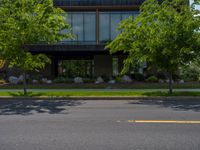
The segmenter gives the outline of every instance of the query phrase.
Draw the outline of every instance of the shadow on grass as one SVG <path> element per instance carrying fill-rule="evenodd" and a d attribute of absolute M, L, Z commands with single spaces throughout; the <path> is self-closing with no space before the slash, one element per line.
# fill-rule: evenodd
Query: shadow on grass
<path fill-rule="evenodd" d="M 41 113 L 56 114 L 66 114 L 70 113 L 68 111 L 69 107 L 78 106 L 83 104 L 84 103 L 80 101 L 70 100 L 26 100 L 10 100 L 12 101 L 6 100 L 1 100 L 0 103 L 0 115 L 29 115 Z"/>
<path fill-rule="evenodd" d="M 28 92 L 27 95 L 23 95 L 25 94 L 22 92 L 8 92 L 10 96 L 20 97 L 25 96 L 31 97 L 42 96 L 45 94 L 41 92 Z"/>
<path fill-rule="evenodd" d="M 152 105 L 161 107 L 166 108 L 170 108 L 176 111 L 192 111 L 199 112 L 200 110 L 200 101 L 196 100 L 189 99 L 187 100 L 172 100 L 168 99 L 170 100 L 142 100 L 134 101 L 130 101 L 129 104 L 138 105 Z"/>

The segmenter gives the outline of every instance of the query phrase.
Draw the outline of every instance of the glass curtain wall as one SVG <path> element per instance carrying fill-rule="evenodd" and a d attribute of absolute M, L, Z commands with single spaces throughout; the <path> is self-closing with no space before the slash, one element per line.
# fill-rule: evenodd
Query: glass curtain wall
<path fill-rule="evenodd" d="M 68 12 L 67 18 L 67 22 L 71 25 L 72 31 L 72 32 L 74 35 L 75 36 L 73 40 L 66 40 L 62 41 L 62 43 L 81 44 L 96 43 L 96 13 L 94 12 Z M 67 31 L 62 31 L 65 32 Z"/>
<path fill-rule="evenodd" d="M 100 38 L 100 43 L 105 43 L 112 40 L 116 38 L 116 37 L 119 33 L 119 30 L 118 32 L 117 28 L 119 24 L 122 20 L 126 19 L 131 16 L 134 18 L 140 13 L 137 11 L 132 11 L 130 12 L 100 12 L 100 17 L 99 15 L 100 21 L 99 19 L 100 25 L 100 30 L 99 28 Z"/>
<path fill-rule="evenodd" d="M 72 29 L 72 33 L 74 34 L 75 38 L 72 40 L 67 40 L 67 39 L 61 42 L 61 43 L 74 44 L 96 44 L 96 36 L 97 30 L 99 30 L 99 42 L 101 43 L 105 43 L 112 40 L 116 38 L 116 37 L 119 33 L 120 32 L 116 30 L 119 24 L 122 20 L 126 19 L 131 16 L 134 18 L 140 13 L 137 11 L 122 11 L 120 12 L 100 12 L 99 15 L 99 28 L 100 29 L 96 29 L 96 12 L 68 12 L 66 18 L 67 16 L 67 22 L 71 25 Z M 68 31 L 64 31 L 62 32 L 66 32 Z"/>

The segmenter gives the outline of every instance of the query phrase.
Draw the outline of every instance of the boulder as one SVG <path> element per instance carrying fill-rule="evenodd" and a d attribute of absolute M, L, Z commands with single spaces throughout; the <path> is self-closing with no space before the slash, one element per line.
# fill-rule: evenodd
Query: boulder
<path fill-rule="evenodd" d="M 18 84 L 18 78 L 14 76 L 10 76 L 8 80 L 11 84 Z"/>
<path fill-rule="evenodd" d="M 157 80 L 160 82 L 158 83 L 164 83 L 165 81 L 161 79 Z"/>
<path fill-rule="evenodd" d="M 46 83 L 47 82 L 47 78 L 43 78 L 41 79 L 42 83 Z"/>
<path fill-rule="evenodd" d="M 111 84 L 115 84 L 117 82 L 115 80 L 111 80 L 107 83 Z"/>
<path fill-rule="evenodd" d="M 169 83 L 169 79 L 168 79 L 164 82 Z M 173 83 L 174 83 L 173 79 L 172 82 Z"/>
<path fill-rule="evenodd" d="M 129 76 L 125 75 L 122 77 L 122 82 L 127 83 L 131 83 L 132 81 L 132 80 Z"/>
<path fill-rule="evenodd" d="M 38 84 L 39 83 L 38 80 L 33 79 L 32 82 L 34 84 Z"/>
<path fill-rule="evenodd" d="M 96 81 L 95 80 L 95 84 L 105 83 L 104 82 L 104 81 L 102 77 L 98 77 Z"/>
<path fill-rule="evenodd" d="M 182 84 L 186 82 L 184 80 L 180 80 L 179 83 Z"/>
<path fill-rule="evenodd" d="M 74 79 L 74 83 L 80 84 L 78 83 L 83 83 L 83 79 L 80 77 L 75 77 Z"/>
<path fill-rule="evenodd" d="M 18 83 L 23 83 L 23 75 L 20 75 L 18 79 Z"/>
<path fill-rule="evenodd" d="M 46 84 L 52 84 L 52 80 L 48 80 L 47 79 Z"/>

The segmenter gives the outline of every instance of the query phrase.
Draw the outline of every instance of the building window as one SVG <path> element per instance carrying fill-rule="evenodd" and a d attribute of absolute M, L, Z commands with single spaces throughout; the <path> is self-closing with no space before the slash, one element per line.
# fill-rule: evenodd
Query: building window
<path fill-rule="evenodd" d="M 110 14 L 105 13 L 101 13 L 99 19 L 100 17 L 100 41 L 104 43 L 105 43 L 110 40 Z"/>
<path fill-rule="evenodd" d="M 83 36 L 84 38 L 83 33 L 83 14 L 77 13 L 76 13 L 72 15 L 72 23 L 73 33 L 75 36 L 75 41 L 83 41 Z"/>
<path fill-rule="evenodd" d="M 73 40 L 69 39 L 64 40 L 62 43 L 75 43 L 76 45 L 77 41 L 79 43 L 96 43 L 96 13 L 94 12 L 67 12 L 67 22 L 71 25 L 72 31 L 75 37 Z M 68 31 L 62 31 L 62 33 L 66 33 Z"/>
<path fill-rule="evenodd" d="M 92 44 L 96 44 L 96 36 L 97 30 L 99 30 L 99 37 L 100 43 L 106 43 L 116 38 L 116 36 L 120 33 L 117 29 L 119 25 L 119 24 L 122 20 L 126 19 L 131 16 L 134 18 L 140 13 L 137 11 L 122 11 L 118 12 L 114 11 L 112 12 L 100 12 L 99 15 L 99 28 L 100 29 L 96 29 L 96 12 L 67 12 L 67 22 L 71 25 L 72 31 L 72 32 L 75 36 L 75 39 L 71 40 L 72 39 L 67 39 L 61 42 L 62 43 L 72 43 L 77 44 L 77 42 L 79 43 Z M 63 33 L 67 33 L 69 31 L 63 31 Z"/>
<path fill-rule="evenodd" d="M 131 16 L 134 18 L 140 13 L 137 11 L 128 11 L 130 12 L 125 11 L 121 11 L 119 12 L 100 12 L 100 17 L 99 15 L 100 21 L 99 19 L 100 25 L 99 24 L 100 28 L 99 30 L 100 34 L 100 43 L 105 43 L 112 40 L 116 38 L 116 36 L 120 33 L 117 29 L 119 25 L 122 20 L 126 19 Z"/>
<path fill-rule="evenodd" d="M 84 41 L 92 42 L 96 41 L 96 15 L 93 13 L 85 13 L 84 16 Z"/>
<path fill-rule="evenodd" d="M 121 14 L 117 13 L 115 14 L 110 14 L 111 18 L 111 24 L 110 28 L 111 36 L 111 40 L 115 39 L 116 37 L 119 33 L 119 31 L 117 29 L 119 25 L 122 20 L 121 18 Z"/>

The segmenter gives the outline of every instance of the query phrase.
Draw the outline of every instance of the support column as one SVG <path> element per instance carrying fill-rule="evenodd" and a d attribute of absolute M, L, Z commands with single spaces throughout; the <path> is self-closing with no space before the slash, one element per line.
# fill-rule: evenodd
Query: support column
<path fill-rule="evenodd" d="M 123 69 L 124 63 L 123 64 L 124 60 L 128 57 L 124 55 L 120 55 L 119 57 L 118 55 L 118 69 L 120 74 L 122 70 Z"/>
<path fill-rule="evenodd" d="M 103 76 L 111 77 L 112 75 L 112 56 L 106 55 L 97 55 L 95 56 L 94 57 L 94 70 L 95 76 L 100 76 L 105 75 Z"/>

